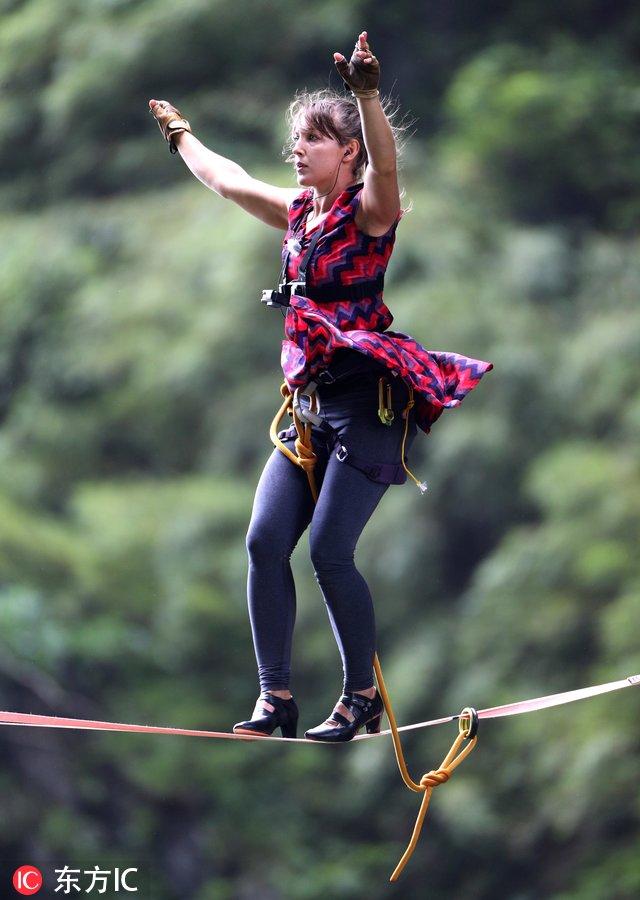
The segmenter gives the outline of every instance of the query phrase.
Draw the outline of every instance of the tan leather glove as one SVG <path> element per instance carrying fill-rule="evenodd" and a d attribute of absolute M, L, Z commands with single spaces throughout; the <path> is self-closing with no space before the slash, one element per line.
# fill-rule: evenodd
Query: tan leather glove
<path fill-rule="evenodd" d="M 351 90 L 354 97 L 376 97 L 379 93 L 378 89 L 380 74 L 380 66 L 377 59 L 370 50 L 367 40 L 367 32 L 362 32 L 357 39 L 355 47 L 349 62 L 339 53 L 334 53 L 334 60 L 336 68 L 346 84 Z"/>
<path fill-rule="evenodd" d="M 166 140 L 169 144 L 169 150 L 174 155 L 177 151 L 177 147 L 173 139 L 174 136 L 185 131 L 192 133 L 189 122 L 183 117 L 179 110 L 167 101 L 161 100 L 159 101 L 150 101 L 150 112 L 156 119 L 161 132 Z"/>

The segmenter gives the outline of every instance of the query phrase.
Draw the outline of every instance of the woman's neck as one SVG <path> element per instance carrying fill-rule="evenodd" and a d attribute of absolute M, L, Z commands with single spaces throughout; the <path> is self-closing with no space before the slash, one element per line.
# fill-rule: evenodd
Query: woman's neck
<path fill-rule="evenodd" d="M 352 179 L 347 181 L 346 178 L 344 181 L 338 182 L 330 192 L 323 196 L 316 197 L 316 195 L 322 195 L 322 190 L 318 187 L 313 186 L 312 191 L 313 206 L 312 219 L 318 218 L 326 214 L 330 211 L 338 196 L 355 183 Z"/>

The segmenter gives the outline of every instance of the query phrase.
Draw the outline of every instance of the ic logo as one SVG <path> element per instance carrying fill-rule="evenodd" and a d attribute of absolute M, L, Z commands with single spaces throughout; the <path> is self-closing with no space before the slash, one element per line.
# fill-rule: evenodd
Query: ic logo
<path fill-rule="evenodd" d="M 36 867 L 29 865 L 24 865 L 15 870 L 12 881 L 13 886 L 18 893 L 27 896 L 31 896 L 39 892 L 43 883 L 43 877 L 41 872 Z"/>

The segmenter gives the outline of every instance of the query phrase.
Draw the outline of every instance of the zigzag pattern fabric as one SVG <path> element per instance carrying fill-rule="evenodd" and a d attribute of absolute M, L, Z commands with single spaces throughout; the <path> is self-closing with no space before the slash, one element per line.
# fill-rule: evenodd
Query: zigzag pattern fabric
<path fill-rule="evenodd" d="M 337 350 L 351 348 L 388 367 L 393 376 L 401 377 L 414 389 L 416 423 L 427 434 L 444 409 L 458 406 L 467 394 L 476 387 L 483 375 L 494 367 L 491 363 L 448 352 L 428 350 L 410 336 L 399 332 L 386 331 L 394 320 L 380 291 L 358 301 L 340 300 L 317 302 L 303 296 L 292 295 L 285 322 L 281 361 L 284 376 L 290 390 L 303 386 L 318 373 L 329 366 Z M 383 236 L 372 237 L 361 232 L 354 223 L 363 184 L 356 184 L 346 189 L 336 200 L 329 214 L 321 225 L 322 233 L 307 269 L 307 285 L 313 287 L 331 286 L 339 292 L 339 287 L 372 281 L 385 272 L 394 244 L 398 219 Z M 309 235 L 304 235 L 304 224 L 313 206 L 311 190 L 306 190 L 292 202 L 289 214 L 289 226 L 283 244 L 283 262 L 288 256 L 287 281 L 295 280 Z M 303 247 L 299 254 L 287 253 L 290 240 L 297 240 Z"/>

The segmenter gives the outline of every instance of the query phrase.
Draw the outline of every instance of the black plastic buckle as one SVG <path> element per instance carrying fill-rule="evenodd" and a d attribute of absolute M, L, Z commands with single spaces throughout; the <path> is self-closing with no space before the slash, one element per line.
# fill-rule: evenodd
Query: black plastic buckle
<path fill-rule="evenodd" d="M 269 307 L 287 307 L 290 305 L 288 296 L 276 290 L 262 290 L 261 303 L 262 303 Z"/>
<path fill-rule="evenodd" d="M 298 295 L 298 290 L 302 289 L 301 290 L 300 296 L 305 296 L 304 291 L 306 288 L 306 280 L 294 280 L 294 281 L 279 285 L 279 289 L 286 290 L 288 296 L 294 295 Z"/>

